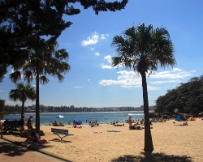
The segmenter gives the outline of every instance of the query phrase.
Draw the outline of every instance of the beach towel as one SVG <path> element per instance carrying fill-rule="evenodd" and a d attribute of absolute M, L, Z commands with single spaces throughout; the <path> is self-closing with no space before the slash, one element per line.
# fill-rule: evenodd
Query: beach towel
<path fill-rule="evenodd" d="M 36 142 L 32 142 L 29 144 L 36 145 L 40 145 L 47 144 L 49 142 L 47 140 L 43 139 L 41 140 L 40 140 Z"/>
<path fill-rule="evenodd" d="M 119 130 L 107 130 L 107 132 L 122 132 Z"/>
<path fill-rule="evenodd" d="M 95 131 L 90 133 L 93 134 L 100 134 L 104 132 Z"/>
<path fill-rule="evenodd" d="M 38 144 L 47 144 L 48 143 L 47 140 L 43 139 L 41 140 L 40 141 L 39 139 Z"/>

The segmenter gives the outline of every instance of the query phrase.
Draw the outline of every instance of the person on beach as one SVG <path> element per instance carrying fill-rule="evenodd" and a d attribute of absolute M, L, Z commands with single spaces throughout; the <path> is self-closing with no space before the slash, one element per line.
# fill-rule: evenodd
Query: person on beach
<path fill-rule="evenodd" d="M 53 124 L 53 126 L 59 126 L 59 123 L 56 121 L 54 121 Z"/>
<path fill-rule="evenodd" d="M 188 126 L 188 123 L 186 122 L 182 122 L 184 123 L 180 123 L 177 125 L 182 126 Z"/>
<path fill-rule="evenodd" d="M 128 117 L 130 118 L 126 121 L 129 123 L 129 127 L 130 125 L 131 127 L 133 122 L 131 116 Z"/>
<path fill-rule="evenodd" d="M 33 129 L 32 121 L 33 117 L 34 116 L 30 116 L 27 122 L 28 129 Z"/>
<path fill-rule="evenodd" d="M 1 133 L 0 137 L 3 138 L 3 132 L 2 123 L 0 119 L 0 135 Z"/>
<path fill-rule="evenodd" d="M 74 124 L 73 127 L 74 128 L 82 128 L 82 125 L 78 125 Z"/>
<path fill-rule="evenodd" d="M 25 120 L 25 118 L 26 117 L 22 116 L 19 122 L 20 128 L 20 135 L 21 137 L 24 130 Z"/>
<path fill-rule="evenodd" d="M 135 123 L 134 122 L 131 117 L 130 115 L 129 118 L 127 121 L 129 124 L 129 129 L 137 129 L 137 124 Z"/>
<path fill-rule="evenodd" d="M 38 142 L 40 139 L 40 137 L 38 133 L 37 133 L 33 130 L 32 129 L 30 136 L 26 137 L 28 138 L 22 143 L 25 145 L 26 145 L 31 142 L 38 143 Z"/>

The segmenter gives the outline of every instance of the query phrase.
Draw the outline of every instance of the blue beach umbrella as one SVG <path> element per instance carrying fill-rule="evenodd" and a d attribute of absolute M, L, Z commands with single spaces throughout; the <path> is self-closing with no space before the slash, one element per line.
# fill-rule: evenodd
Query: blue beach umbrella
<path fill-rule="evenodd" d="M 82 121 L 80 120 L 74 120 L 74 122 L 73 123 L 77 125 L 81 125 L 82 123 Z"/>
<path fill-rule="evenodd" d="M 65 117 L 61 115 L 58 115 L 55 117 L 60 119 Z"/>

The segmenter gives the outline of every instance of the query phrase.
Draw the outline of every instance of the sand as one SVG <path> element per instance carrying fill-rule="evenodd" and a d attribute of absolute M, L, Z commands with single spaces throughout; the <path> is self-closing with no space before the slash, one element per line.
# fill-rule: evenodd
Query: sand
<path fill-rule="evenodd" d="M 144 149 L 144 130 L 128 130 L 128 123 L 123 126 L 115 126 L 108 124 L 101 124 L 97 127 L 90 127 L 87 125 L 83 125 L 82 128 L 73 128 L 68 125 L 62 127 L 56 126 L 41 126 L 41 131 L 42 129 L 46 135 L 41 137 L 41 139 L 45 139 L 49 142 L 43 146 L 39 146 L 41 150 L 46 151 L 66 159 L 70 161 L 79 162 L 98 162 L 121 161 L 155 161 L 172 161 L 181 162 L 185 161 L 190 162 L 199 162 L 203 161 L 203 120 L 196 118 L 196 121 L 188 121 L 189 126 L 176 126 L 175 124 L 179 123 L 172 120 L 167 121 L 162 123 L 161 122 L 153 123 L 151 131 L 154 147 L 154 151 L 151 153 L 145 153 L 143 149 Z M 74 134 L 73 136 L 69 136 L 65 137 L 63 141 L 60 141 L 58 136 L 52 133 L 51 132 L 51 128 L 59 128 L 68 129 L 70 134 Z M 12 141 L 16 141 L 20 142 L 26 139 L 18 136 L 10 135 L 4 135 L 4 138 L 8 139 Z M 121 132 L 108 132 L 108 130 L 118 130 Z"/>

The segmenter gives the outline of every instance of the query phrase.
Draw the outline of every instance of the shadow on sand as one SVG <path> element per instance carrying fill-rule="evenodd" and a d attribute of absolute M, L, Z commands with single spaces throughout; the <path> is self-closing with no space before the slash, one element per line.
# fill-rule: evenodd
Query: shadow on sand
<path fill-rule="evenodd" d="M 73 162 L 67 159 L 65 159 L 54 154 L 49 152 L 44 151 L 43 148 L 48 147 L 54 147 L 48 144 L 40 145 L 31 145 L 27 147 L 24 146 L 20 143 L 22 142 L 14 142 L 7 140 L 9 139 L 5 139 L 4 138 L 5 142 L 0 141 L 0 154 L 4 154 L 4 155 L 12 157 L 19 156 L 23 156 L 26 152 L 33 151 L 33 150 L 49 156 L 65 162 Z"/>
<path fill-rule="evenodd" d="M 49 141 L 51 141 L 63 143 L 71 143 L 71 141 L 63 140 L 57 139 L 59 138 L 55 138 L 51 140 Z"/>
<path fill-rule="evenodd" d="M 137 156 L 129 155 L 125 155 L 111 160 L 111 162 L 192 162 L 191 157 L 183 156 L 168 155 L 161 153 L 142 152 L 141 151 L 141 155 Z"/>
<path fill-rule="evenodd" d="M 26 152 L 28 151 L 25 149 L 25 148 L 14 145 L 10 144 L 12 143 L 4 142 L 0 142 L 0 154 L 4 153 L 5 154 L 8 156 L 14 157 L 15 156 L 21 156 Z"/>

